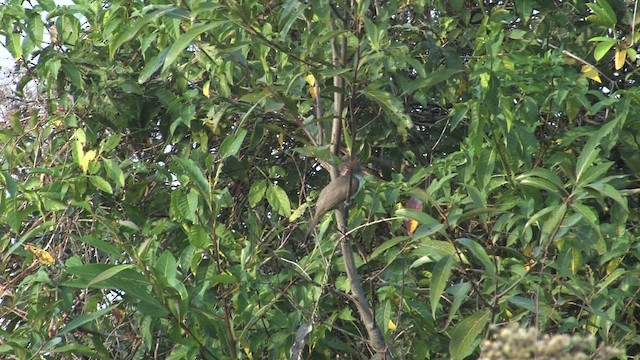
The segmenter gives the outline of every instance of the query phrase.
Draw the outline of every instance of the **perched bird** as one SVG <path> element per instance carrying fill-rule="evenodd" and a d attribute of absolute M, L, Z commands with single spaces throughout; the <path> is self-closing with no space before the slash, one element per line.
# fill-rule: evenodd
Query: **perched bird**
<path fill-rule="evenodd" d="M 346 163 L 346 169 L 341 175 L 333 180 L 321 190 L 316 205 L 315 213 L 309 225 L 303 240 L 305 242 L 317 224 L 324 214 L 338 206 L 356 193 L 362 186 L 363 182 L 361 166 L 357 160 L 350 160 L 348 157 Z M 349 181 L 351 181 L 351 185 L 349 188 Z M 346 194 L 350 191 L 349 197 Z"/>

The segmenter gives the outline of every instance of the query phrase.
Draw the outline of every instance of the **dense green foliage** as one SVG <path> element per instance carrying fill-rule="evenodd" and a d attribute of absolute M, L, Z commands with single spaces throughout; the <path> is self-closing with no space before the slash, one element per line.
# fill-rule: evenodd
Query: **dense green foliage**
<path fill-rule="evenodd" d="M 622 1 L 390 1 L 223 1 L 185 0 L 169 5 L 158 2 L 76 0 L 72 6 L 57 6 L 49 0 L 27 6 L 20 0 L 8 0 L 0 9 L 0 37 L 17 62 L 20 73 L 13 110 L 0 126 L 0 358 L 59 358 L 142 359 L 288 358 L 294 343 L 303 346 L 303 359 L 368 358 L 374 351 L 350 291 L 331 216 L 321 222 L 315 242 L 301 244 L 313 199 L 328 177 L 315 160 L 330 161 L 328 145 L 333 117 L 344 116 L 344 146 L 359 156 L 371 171 L 348 212 L 359 273 L 378 326 L 393 355 L 416 359 L 477 357 L 489 324 L 512 322 L 547 333 L 593 334 L 599 343 L 625 349 L 630 356 L 640 351 L 640 278 L 637 182 L 640 172 L 640 90 L 637 86 L 635 9 Z M 417 221 L 418 229 L 412 233 L 408 219 Z"/>

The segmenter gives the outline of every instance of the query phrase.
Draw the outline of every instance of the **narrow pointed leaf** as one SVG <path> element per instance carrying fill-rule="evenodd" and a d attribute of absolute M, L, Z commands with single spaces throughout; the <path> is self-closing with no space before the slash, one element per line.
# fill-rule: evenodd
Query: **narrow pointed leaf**
<path fill-rule="evenodd" d="M 480 343 L 483 338 L 479 335 L 482 333 L 490 318 L 490 312 L 486 310 L 481 310 L 466 318 L 456 325 L 450 333 L 451 340 L 449 346 L 450 355 L 452 360 L 462 360 L 473 353 L 473 352 Z"/>
<path fill-rule="evenodd" d="M 434 267 L 430 284 L 430 295 L 432 316 L 435 319 L 436 310 L 441 296 L 445 289 L 451 274 L 452 269 L 454 262 L 454 256 L 450 255 L 439 260 Z"/>

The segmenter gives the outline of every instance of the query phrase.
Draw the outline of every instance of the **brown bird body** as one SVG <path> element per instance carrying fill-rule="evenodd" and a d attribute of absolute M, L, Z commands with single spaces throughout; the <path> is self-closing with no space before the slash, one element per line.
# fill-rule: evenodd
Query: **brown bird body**
<path fill-rule="evenodd" d="M 353 196 L 359 189 L 362 185 L 362 178 L 359 164 L 354 164 L 351 173 L 351 177 L 349 173 L 340 176 L 331 181 L 328 185 L 321 190 L 317 202 L 314 216 L 308 226 L 308 228 L 302 242 L 305 242 L 323 215 L 343 203 L 347 200 L 347 194 L 350 188 L 350 193 L 349 197 Z M 351 179 L 351 185 L 349 188 L 349 179 Z"/>

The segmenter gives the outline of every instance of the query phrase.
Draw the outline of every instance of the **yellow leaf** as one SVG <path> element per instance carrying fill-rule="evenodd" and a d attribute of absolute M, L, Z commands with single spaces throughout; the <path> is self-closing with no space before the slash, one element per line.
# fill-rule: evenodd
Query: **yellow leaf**
<path fill-rule="evenodd" d="M 462 78 L 461 77 L 459 86 L 456 91 L 456 95 L 461 95 L 465 93 L 467 89 L 467 82 L 465 78 Z"/>
<path fill-rule="evenodd" d="M 527 272 L 531 270 L 531 268 L 535 265 L 535 261 L 533 260 L 529 260 L 524 266 L 524 268 Z"/>
<path fill-rule="evenodd" d="M 388 323 L 388 329 L 392 330 L 396 330 L 397 327 L 396 327 L 395 323 L 391 320 L 389 320 Z"/>
<path fill-rule="evenodd" d="M 317 96 L 316 81 L 314 76 L 312 75 L 314 74 L 310 74 L 305 77 L 305 80 L 309 86 L 309 91 L 311 98 L 315 100 Z"/>
<path fill-rule="evenodd" d="M 310 74 L 305 77 L 305 81 L 309 84 L 307 85 L 314 87 L 316 83 L 316 82 L 315 78 L 313 74 Z"/>
<path fill-rule="evenodd" d="M 620 69 L 624 66 L 625 62 L 626 54 L 626 48 L 623 48 L 619 46 L 616 49 L 614 57 L 614 62 L 615 70 L 619 70 Z"/>
<path fill-rule="evenodd" d="M 95 159 L 95 158 L 97 154 L 95 150 L 91 150 L 87 152 L 86 152 L 82 158 L 80 165 L 84 173 L 86 173 L 90 162 Z"/>
<path fill-rule="evenodd" d="M 589 65 L 584 65 L 581 70 L 582 74 L 586 77 L 599 83 L 602 83 L 601 79 L 600 79 L 598 70 L 594 67 Z"/>
<path fill-rule="evenodd" d="M 413 234 L 416 230 L 418 226 L 418 222 L 416 220 L 412 219 L 410 220 L 409 233 L 409 234 Z"/>
<path fill-rule="evenodd" d="M 609 275 L 615 270 L 617 269 L 619 264 L 620 264 L 620 257 L 618 257 L 609 262 L 606 268 L 606 274 Z"/>
<path fill-rule="evenodd" d="M 482 89 L 487 89 L 489 85 L 490 78 L 490 74 L 486 73 L 481 73 L 480 76 L 480 82 Z"/>
<path fill-rule="evenodd" d="M 283 147 L 284 139 L 284 135 L 281 131 L 278 136 L 278 142 L 281 148 Z"/>
<path fill-rule="evenodd" d="M 206 81 L 204 85 L 203 84 L 203 89 L 202 91 L 204 96 L 207 96 L 205 97 L 210 98 L 210 81 Z"/>
<path fill-rule="evenodd" d="M 578 272 L 582 267 L 582 257 L 580 251 L 576 248 L 572 247 L 570 251 L 571 251 L 572 258 L 571 263 L 571 270 L 573 274 L 577 274 Z"/>
<path fill-rule="evenodd" d="M 312 99 L 315 100 L 317 96 L 317 90 L 315 86 L 310 86 L 309 88 L 309 92 Z"/>
<path fill-rule="evenodd" d="M 52 255 L 45 250 L 33 245 L 29 244 L 24 244 L 24 247 L 29 251 L 42 263 L 46 265 L 52 265 L 56 262 L 55 261 Z"/>
<path fill-rule="evenodd" d="M 91 161 L 95 159 L 97 154 L 95 150 L 90 150 L 84 155 L 84 159 L 87 159 L 87 161 Z"/>
<path fill-rule="evenodd" d="M 52 120 L 52 125 L 55 127 L 59 127 L 63 125 L 64 125 L 64 123 L 61 118 L 57 117 Z"/>

